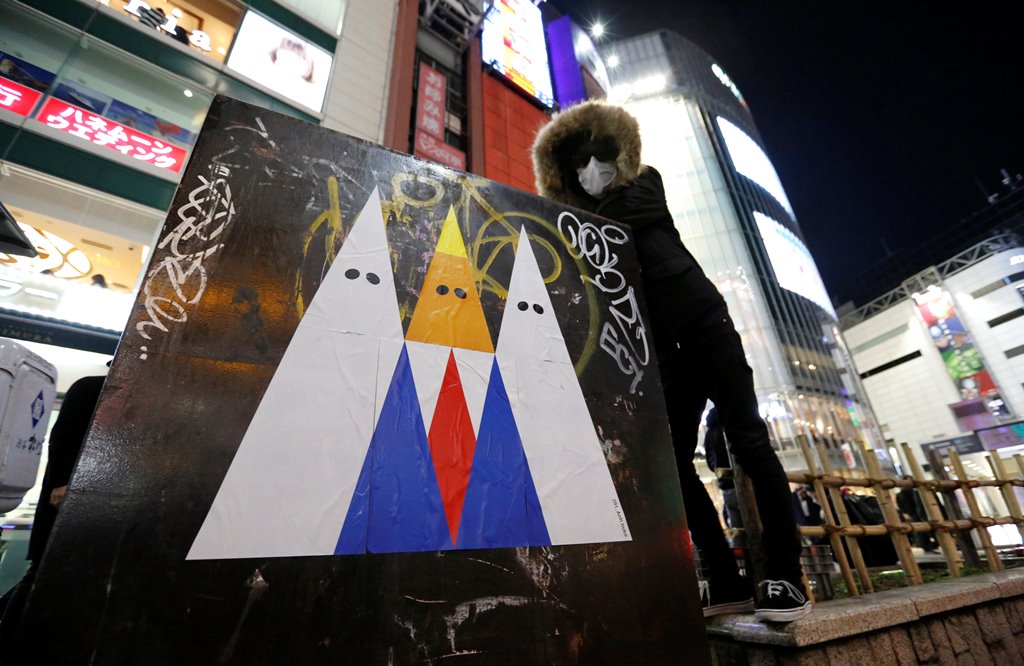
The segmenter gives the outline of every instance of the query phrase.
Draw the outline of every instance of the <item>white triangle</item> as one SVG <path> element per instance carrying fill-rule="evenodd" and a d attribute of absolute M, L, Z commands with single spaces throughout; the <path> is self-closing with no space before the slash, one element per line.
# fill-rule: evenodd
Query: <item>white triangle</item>
<path fill-rule="evenodd" d="M 526 233 L 521 231 L 497 347 L 496 355 L 538 495 L 552 545 L 608 542 L 632 539 L 591 417 Z M 540 313 L 533 308 L 534 304 L 540 305 Z M 520 309 L 519 302 L 528 306 Z"/>
<path fill-rule="evenodd" d="M 300 325 L 317 327 L 389 339 L 404 339 L 394 283 L 393 273 L 378 189 L 374 188 L 348 235 L 311 303 Z"/>
<path fill-rule="evenodd" d="M 474 434 L 479 434 L 480 421 L 486 398 L 493 362 L 494 354 L 486 352 L 456 348 L 454 353 L 462 385 L 467 407 L 474 429 Z"/>
<path fill-rule="evenodd" d="M 374 189 L 296 330 L 261 401 L 186 559 L 212 559 L 324 555 L 333 554 L 402 345 L 402 331 L 378 190 Z M 346 277 L 349 269 L 359 270 L 358 276 Z M 366 279 L 368 272 L 376 276 L 375 283 Z"/>
<path fill-rule="evenodd" d="M 496 353 L 505 358 L 524 358 L 572 364 L 570 358 L 527 234 L 521 232 L 517 249 L 500 331 Z"/>
<path fill-rule="evenodd" d="M 411 369 L 426 433 L 429 433 L 433 415 L 435 410 L 451 350 L 451 347 L 413 341 L 406 341 Z"/>

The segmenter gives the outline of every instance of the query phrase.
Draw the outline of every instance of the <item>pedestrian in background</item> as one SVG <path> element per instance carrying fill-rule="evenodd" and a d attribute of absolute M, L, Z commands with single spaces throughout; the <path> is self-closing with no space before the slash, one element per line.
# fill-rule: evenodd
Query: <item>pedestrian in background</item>
<path fill-rule="evenodd" d="M 25 575 L 0 601 L 0 654 L 7 654 L 16 644 L 18 628 L 22 612 L 59 511 L 64 500 L 70 479 L 89 428 L 106 376 L 91 376 L 82 378 L 73 383 L 65 394 L 58 416 L 49 434 L 48 457 L 31 531 L 27 558 L 30 563 Z"/>

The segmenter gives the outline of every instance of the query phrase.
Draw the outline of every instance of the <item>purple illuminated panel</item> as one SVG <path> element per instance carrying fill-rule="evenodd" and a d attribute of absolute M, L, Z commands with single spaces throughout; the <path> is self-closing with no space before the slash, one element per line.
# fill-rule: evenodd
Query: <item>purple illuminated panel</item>
<path fill-rule="evenodd" d="M 604 98 L 610 86 L 606 68 L 596 48 L 587 33 L 566 16 L 547 24 L 546 31 L 556 98 L 560 105 L 564 107 L 587 99 Z"/>
<path fill-rule="evenodd" d="M 983 444 L 986 449 L 993 450 L 1024 445 L 1024 421 L 1015 423 L 977 430 L 976 434 Z"/>
<path fill-rule="evenodd" d="M 568 15 L 547 24 L 546 31 L 556 98 L 559 104 L 564 107 L 587 99 L 580 65 L 576 57 L 573 39 L 571 21 Z"/>

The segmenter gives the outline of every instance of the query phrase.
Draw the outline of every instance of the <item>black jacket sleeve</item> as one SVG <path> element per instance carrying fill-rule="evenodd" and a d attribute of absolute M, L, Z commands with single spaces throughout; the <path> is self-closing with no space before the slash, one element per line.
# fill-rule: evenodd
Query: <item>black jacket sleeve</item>
<path fill-rule="evenodd" d="M 667 205 L 665 189 L 661 175 L 653 167 L 645 167 L 636 180 L 630 185 L 613 190 L 601 201 L 595 210 L 597 214 L 629 226 L 635 239 L 637 254 L 645 279 L 654 280 L 690 272 L 696 268 L 704 281 L 706 281 L 695 260 L 683 243 Z M 715 289 L 709 284 L 700 286 L 702 290 Z"/>
<path fill-rule="evenodd" d="M 668 209 L 663 181 L 659 173 L 651 167 L 647 167 L 642 175 L 632 184 L 611 192 L 597 207 L 596 212 L 600 215 L 628 225 L 636 234 L 654 225 L 664 224 L 667 219 L 671 225 L 671 215 Z"/>

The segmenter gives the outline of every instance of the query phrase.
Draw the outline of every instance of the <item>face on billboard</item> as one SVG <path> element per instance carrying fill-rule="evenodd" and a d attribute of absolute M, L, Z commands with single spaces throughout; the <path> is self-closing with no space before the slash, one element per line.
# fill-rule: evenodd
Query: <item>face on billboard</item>
<path fill-rule="evenodd" d="M 318 113 L 321 111 L 331 71 L 333 56 L 326 51 L 302 39 L 260 15 L 251 11 L 246 14 L 227 63 L 229 68 L 278 93 Z"/>
<path fill-rule="evenodd" d="M 517 86 L 549 107 L 554 106 L 553 91 L 549 69 L 544 29 L 540 9 L 527 0 L 496 0 L 485 19 L 482 37 L 482 56 L 485 63 L 491 66 Z"/>

